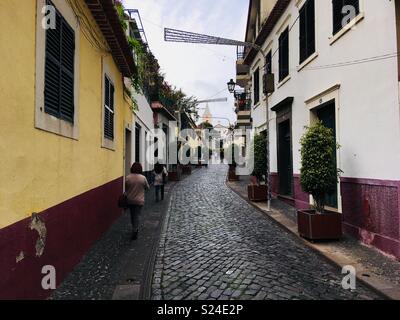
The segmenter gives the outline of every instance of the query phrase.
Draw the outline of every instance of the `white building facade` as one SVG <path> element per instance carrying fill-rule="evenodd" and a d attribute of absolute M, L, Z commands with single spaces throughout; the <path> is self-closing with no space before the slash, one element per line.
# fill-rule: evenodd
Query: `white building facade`
<path fill-rule="evenodd" d="M 133 124 L 134 132 L 133 145 L 134 143 L 133 154 L 133 158 L 135 162 L 139 162 L 143 165 L 143 169 L 146 174 L 150 177 L 149 172 L 153 170 L 154 166 L 154 160 L 151 156 L 149 152 L 150 146 L 154 137 L 154 125 L 153 110 L 150 104 L 150 102 L 143 93 L 134 93 L 134 96 L 137 102 L 138 109 L 135 113 L 135 123 Z"/>
<path fill-rule="evenodd" d="M 238 75 L 237 83 L 244 85 L 252 94 L 251 114 L 256 132 L 265 131 L 269 120 L 270 166 L 273 193 L 298 208 L 308 208 L 312 200 L 309 195 L 302 191 L 300 183 L 300 140 L 307 126 L 318 120 L 334 130 L 337 142 L 341 147 L 337 152 L 337 165 L 343 172 L 335 194 L 329 197 L 329 209 L 338 211 L 343 214 L 345 230 L 368 244 L 376 247 L 396 257 L 400 257 L 400 128 L 398 40 L 400 8 L 399 1 L 353 0 L 251 0 L 246 37 L 246 41 L 254 42 L 261 47 L 261 52 L 249 49 L 239 64 L 248 66 L 248 75 Z M 263 92 L 263 81 L 264 69 L 275 76 L 274 92 L 266 96 Z"/>

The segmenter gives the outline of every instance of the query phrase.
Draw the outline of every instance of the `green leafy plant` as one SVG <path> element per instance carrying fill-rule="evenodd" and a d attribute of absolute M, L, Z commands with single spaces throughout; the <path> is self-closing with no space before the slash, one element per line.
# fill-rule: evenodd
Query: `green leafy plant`
<path fill-rule="evenodd" d="M 128 27 L 127 20 L 126 22 L 125 15 L 125 9 L 121 1 L 117 0 L 116 2 L 115 0 L 115 6 L 117 10 L 118 15 L 120 20 L 121 25 L 124 31 L 126 31 Z"/>
<path fill-rule="evenodd" d="M 237 163 L 235 158 L 235 154 L 237 155 L 239 154 L 240 146 L 234 143 L 233 143 L 229 145 L 227 155 L 227 160 L 229 164 L 230 168 L 235 168 L 237 167 Z"/>
<path fill-rule="evenodd" d="M 178 109 L 193 116 L 198 120 L 198 114 L 196 110 L 196 98 L 188 96 L 179 89 L 168 84 L 157 60 L 146 44 L 139 39 L 134 38 L 128 35 L 127 38 L 128 43 L 133 53 L 137 67 L 137 71 L 130 78 L 132 88 L 135 92 L 145 94 L 149 100 L 159 100 L 173 115 Z M 118 13 L 120 22 L 123 29 L 127 32 L 128 26 L 127 18 L 129 18 L 125 13 L 125 9 L 121 1 L 117 0 L 115 6 Z M 131 95 L 132 105 L 133 110 L 138 110 L 137 102 L 132 93 Z M 131 22 L 134 29 L 135 27 L 134 22 Z"/>
<path fill-rule="evenodd" d="M 309 193 L 313 196 L 315 203 L 315 208 L 318 213 L 324 213 L 325 201 L 326 195 L 332 193 L 336 188 L 340 174 L 342 171 L 336 167 L 335 153 L 340 146 L 336 144 L 334 134 L 332 130 L 326 127 L 320 121 L 309 127 L 306 127 L 306 132 L 301 139 L 301 185 L 304 191 Z"/>
<path fill-rule="evenodd" d="M 212 124 L 208 122 L 202 122 L 199 126 L 199 128 L 204 129 L 208 129 L 210 130 L 214 128 Z"/>
<path fill-rule="evenodd" d="M 257 178 L 259 182 L 265 180 L 265 178 L 267 170 L 267 145 L 266 136 L 263 134 L 259 134 L 254 137 L 254 170 L 252 175 L 256 177 Z"/>

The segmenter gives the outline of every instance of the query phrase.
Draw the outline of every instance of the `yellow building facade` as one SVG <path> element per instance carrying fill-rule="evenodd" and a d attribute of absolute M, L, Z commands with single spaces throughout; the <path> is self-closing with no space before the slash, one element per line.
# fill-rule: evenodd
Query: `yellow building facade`
<path fill-rule="evenodd" d="M 125 95 L 123 78 L 135 72 L 133 58 L 129 54 L 126 38 L 121 37 L 122 27 L 114 21 L 117 13 L 111 1 L 103 1 L 95 6 L 83 0 L 24 1 L 22 9 L 20 0 L 0 1 L 0 94 L 1 100 L 0 143 L 0 271 L 4 275 L 0 281 L 0 298 L 42 298 L 52 293 L 41 288 L 42 269 L 43 265 L 53 265 L 57 273 L 57 284 L 73 268 L 94 241 L 99 238 L 120 213 L 117 204 L 118 195 L 122 192 L 125 167 L 129 162 L 125 161 L 125 139 L 129 134 L 133 116 L 130 98 Z M 55 6 L 57 19 L 56 29 L 45 29 L 43 24 L 53 11 L 46 11 L 45 5 Z M 61 38 L 60 60 L 55 62 L 48 57 L 52 55 L 49 42 L 59 43 Z M 108 19 L 108 24 L 99 24 L 100 18 L 93 15 L 94 10 L 100 10 L 104 18 Z M 58 101 L 55 97 L 57 93 L 61 93 Z M 57 28 L 62 28 L 59 34 Z"/>

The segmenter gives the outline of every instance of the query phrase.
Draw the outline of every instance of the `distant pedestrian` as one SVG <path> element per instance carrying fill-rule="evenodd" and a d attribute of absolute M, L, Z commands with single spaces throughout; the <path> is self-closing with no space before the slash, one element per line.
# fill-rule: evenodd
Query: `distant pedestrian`
<path fill-rule="evenodd" d="M 127 199 L 128 206 L 130 210 L 132 227 L 133 229 L 132 240 L 136 240 L 138 236 L 139 229 L 140 223 L 140 217 L 141 211 L 145 203 L 145 190 L 149 190 L 149 185 L 147 180 L 145 176 L 143 176 L 143 169 L 141 163 L 134 163 L 131 168 L 131 174 L 126 177 L 125 192 Z"/>
<path fill-rule="evenodd" d="M 154 171 L 154 179 L 155 193 L 156 201 L 157 203 L 160 199 L 160 192 L 161 194 L 161 201 L 165 200 L 164 199 L 164 198 L 166 179 L 168 176 L 168 172 L 165 167 L 161 164 L 157 163 L 155 166 Z"/>

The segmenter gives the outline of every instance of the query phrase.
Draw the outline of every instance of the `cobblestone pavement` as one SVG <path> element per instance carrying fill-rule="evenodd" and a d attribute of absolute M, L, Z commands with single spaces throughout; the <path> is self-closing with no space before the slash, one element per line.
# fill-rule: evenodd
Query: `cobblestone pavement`
<path fill-rule="evenodd" d="M 151 279 L 151 273 L 147 281 L 147 275 L 149 264 L 153 259 L 153 246 L 155 250 L 160 232 L 160 223 L 168 206 L 168 200 L 175 183 L 169 183 L 166 188 L 166 198 L 165 202 L 154 203 L 154 189 L 146 193 L 146 204 L 142 211 L 141 228 L 138 241 L 131 241 L 132 230 L 129 213 L 125 213 L 115 222 L 104 236 L 96 242 L 81 261 L 51 296 L 51 300 L 134 300 L 147 297 L 147 289 L 150 285 Z"/>
<path fill-rule="evenodd" d="M 342 275 L 340 270 L 331 265 L 291 235 L 286 232 L 238 196 L 225 185 L 227 166 L 219 165 L 200 170 L 184 181 L 177 185 L 172 196 L 169 217 L 161 240 L 153 277 L 152 298 L 156 300 L 164 299 L 169 300 L 220 300 L 253 299 L 257 300 L 308 299 L 379 299 L 376 294 L 358 283 L 356 291 L 347 291 L 341 288 Z"/>

